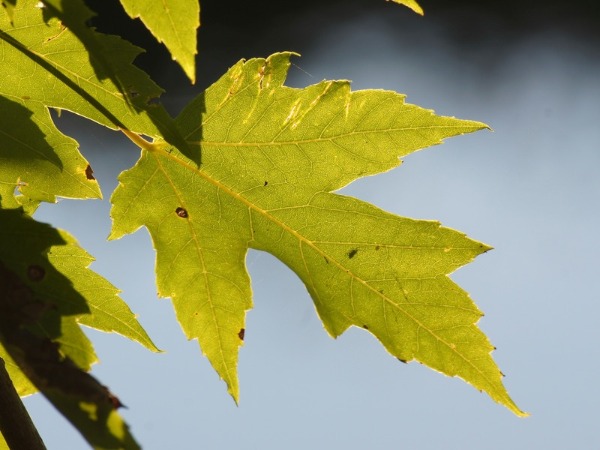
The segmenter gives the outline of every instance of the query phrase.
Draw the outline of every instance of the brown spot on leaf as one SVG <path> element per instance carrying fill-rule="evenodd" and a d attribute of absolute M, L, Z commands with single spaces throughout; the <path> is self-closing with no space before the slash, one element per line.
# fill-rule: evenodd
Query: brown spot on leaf
<path fill-rule="evenodd" d="M 406 361 L 408 360 L 400 359 L 402 358 L 397 358 L 399 361 L 405 364 L 409 363 Z"/>
<path fill-rule="evenodd" d="M 181 207 L 177 207 L 175 211 L 178 216 L 182 218 L 188 218 L 188 214 L 187 210 Z"/>
<path fill-rule="evenodd" d="M 326 257 L 324 257 L 325 262 L 328 264 L 329 264 L 329 259 Z"/>
<path fill-rule="evenodd" d="M 363 323 L 362 328 L 365 328 L 363 329 L 368 330 L 369 329 L 368 325 L 364 324 Z"/>
<path fill-rule="evenodd" d="M 107 398 L 110 404 L 115 410 L 121 407 L 126 408 L 127 408 L 118 398 L 107 389 L 106 388 Z"/>
<path fill-rule="evenodd" d="M 245 328 L 241 328 L 238 334 L 238 336 L 242 341 L 244 340 L 245 332 Z"/>
<path fill-rule="evenodd" d="M 347 255 L 349 259 L 351 259 L 358 253 L 358 249 L 351 249 L 353 250 L 349 251 Z"/>
<path fill-rule="evenodd" d="M 376 251 L 380 250 L 380 246 L 378 244 L 375 248 Z"/>
<path fill-rule="evenodd" d="M 93 175 L 93 171 L 90 165 L 88 164 L 85 170 L 86 178 L 89 180 L 95 180 L 95 178 Z"/>
<path fill-rule="evenodd" d="M 33 264 L 34 265 L 30 265 L 27 269 L 27 275 L 30 280 L 36 282 L 41 281 L 45 276 L 45 271 L 41 266 Z"/>

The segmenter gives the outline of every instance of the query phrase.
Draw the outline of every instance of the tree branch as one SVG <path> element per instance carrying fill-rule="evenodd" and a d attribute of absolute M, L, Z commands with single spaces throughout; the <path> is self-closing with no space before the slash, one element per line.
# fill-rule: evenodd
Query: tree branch
<path fill-rule="evenodd" d="M 6 369 L 4 360 L 0 357 L 0 431 L 6 442 L 11 450 L 47 450 L 12 382 Z"/>

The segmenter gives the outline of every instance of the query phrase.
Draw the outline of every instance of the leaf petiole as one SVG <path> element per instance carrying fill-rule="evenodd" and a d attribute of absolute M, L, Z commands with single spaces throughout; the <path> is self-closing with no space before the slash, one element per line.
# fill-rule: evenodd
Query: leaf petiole
<path fill-rule="evenodd" d="M 146 150 L 150 152 L 154 152 L 161 149 L 163 145 L 155 143 L 150 142 L 145 139 L 138 134 L 123 128 L 119 127 L 119 130 L 125 134 L 132 142 L 142 149 Z"/>

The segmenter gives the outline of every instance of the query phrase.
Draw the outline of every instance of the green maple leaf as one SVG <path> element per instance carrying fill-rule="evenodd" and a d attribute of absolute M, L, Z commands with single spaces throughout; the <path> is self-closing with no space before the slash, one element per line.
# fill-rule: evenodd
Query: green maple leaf
<path fill-rule="evenodd" d="M 289 65 L 289 53 L 238 63 L 180 114 L 176 121 L 189 142 L 200 149 L 202 161 L 200 168 L 175 149 L 159 141 L 150 144 L 138 138 L 143 153 L 135 166 L 119 176 L 120 184 L 112 196 L 113 239 L 147 226 L 157 252 L 156 272 L 159 295 L 171 298 L 179 321 L 187 337 L 198 339 L 203 352 L 226 383 L 232 396 L 238 401 L 237 356 L 243 342 L 245 313 L 252 306 L 250 282 L 244 263 L 248 248 L 268 251 L 288 265 L 304 281 L 327 331 L 335 338 L 352 325 L 371 331 L 392 355 L 404 361 L 417 360 L 449 376 L 459 376 L 517 414 L 523 414 L 511 400 L 501 382 L 501 374 L 490 355 L 493 347 L 475 324 L 482 315 L 466 293 L 446 276 L 490 248 L 436 222 L 400 218 L 359 200 L 331 193 L 360 177 L 386 171 L 400 164 L 399 157 L 440 142 L 443 138 L 486 128 L 482 123 L 436 116 L 430 111 L 405 103 L 402 94 L 375 90 L 351 92 L 348 81 L 325 81 L 301 90 L 283 86 Z"/>
<path fill-rule="evenodd" d="M 142 0 L 121 0 L 122 5 L 129 16 L 133 18 L 140 18 L 145 25 L 149 29 L 159 42 L 163 42 L 170 52 L 172 56 L 181 66 L 193 84 L 195 81 L 195 57 L 197 53 L 196 42 L 196 31 L 200 24 L 200 6 L 198 0 L 163 0 L 162 2 Z"/>
<path fill-rule="evenodd" d="M 125 303 L 117 295 L 118 291 L 102 277 L 87 268 L 93 259 L 67 233 L 36 221 L 18 209 L 0 209 L 0 338 L 0 358 L 5 360 L 7 369 L 18 393 L 23 396 L 40 390 L 64 416 L 68 418 L 95 448 L 112 448 L 139 449 L 117 411 L 121 403 L 113 394 L 87 373 L 98 359 L 90 342 L 81 329 L 82 324 L 107 332 L 117 332 L 153 350 L 158 351 Z"/>
<path fill-rule="evenodd" d="M 97 360 L 91 344 L 80 328 L 80 324 L 102 331 L 118 333 L 154 351 L 158 350 L 127 305 L 118 295 L 119 291 L 105 279 L 88 268 L 94 259 L 78 245 L 74 238 L 64 231 L 58 230 L 30 218 L 17 209 L 0 210 L 0 263 L 19 277 L 37 300 L 53 311 L 49 321 L 60 321 L 60 329 L 56 329 L 56 323 L 47 327 L 43 321 L 39 322 L 40 329 L 45 329 L 44 334 L 58 344 L 62 353 L 74 361 L 79 368 L 88 371 Z M 9 372 L 17 390 L 22 396 L 36 391 L 8 356 Z M 0 350 L 1 357 L 7 354 Z"/>
<path fill-rule="evenodd" d="M 84 24 L 93 16 L 81 0 L 71 0 L 67 2 L 48 0 L 41 2 L 34 0 L 20 0 L 14 10 L 14 19 L 11 23 L 7 14 L 0 15 L 0 61 L 3 70 L 0 86 L 0 95 L 31 110 L 37 110 L 36 106 L 50 107 L 67 110 L 88 118 L 112 129 L 123 129 L 155 138 L 163 138 L 187 153 L 187 146 L 166 110 L 156 102 L 162 91 L 145 73 L 131 64 L 141 50 L 118 37 L 100 34 Z M 195 157 L 188 152 L 189 157 Z"/>

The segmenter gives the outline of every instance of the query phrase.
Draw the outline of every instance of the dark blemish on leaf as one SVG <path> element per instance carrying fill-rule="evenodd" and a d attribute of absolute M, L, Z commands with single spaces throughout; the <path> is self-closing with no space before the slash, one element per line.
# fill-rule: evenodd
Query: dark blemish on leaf
<path fill-rule="evenodd" d="M 182 218 L 188 218 L 188 214 L 187 210 L 181 207 L 178 207 L 175 211 L 178 216 Z"/>
<path fill-rule="evenodd" d="M 30 265 L 27 269 L 27 274 L 30 280 L 36 282 L 41 281 L 45 276 L 45 271 L 41 266 L 37 265 L 33 264 L 35 265 Z"/>
<path fill-rule="evenodd" d="M 93 171 L 90 165 L 88 164 L 85 170 L 86 178 L 89 180 L 95 180 L 95 178 L 93 175 Z"/>
<path fill-rule="evenodd" d="M 327 257 L 324 257 L 325 262 L 328 264 L 329 264 L 329 261 Z"/>
<path fill-rule="evenodd" d="M 267 186 L 268 185 L 268 181 L 264 181 L 264 185 L 262 186 Z"/>
<path fill-rule="evenodd" d="M 380 246 L 378 244 L 375 248 L 376 251 L 380 250 Z"/>
<path fill-rule="evenodd" d="M 400 359 L 402 358 L 397 358 L 399 361 L 405 364 L 409 363 L 406 361 L 408 360 Z"/>
<path fill-rule="evenodd" d="M 382 289 L 381 288 L 378 292 L 381 294 L 384 294 L 384 290 Z"/>
<path fill-rule="evenodd" d="M 368 325 L 364 324 L 362 326 L 363 329 L 368 330 L 369 329 Z"/>
<path fill-rule="evenodd" d="M 22 99 L 25 100 L 30 100 L 30 96 L 22 96 Z"/>
<path fill-rule="evenodd" d="M 245 335 L 245 329 L 243 328 L 241 328 L 238 334 L 238 336 L 243 342 Z"/>
<path fill-rule="evenodd" d="M 349 259 L 351 259 L 358 253 L 358 249 L 354 249 L 347 253 Z"/>
<path fill-rule="evenodd" d="M 118 398 L 107 389 L 107 397 L 109 402 L 113 408 L 113 409 L 117 409 L 123 407 L 123 408 L 127 408 Z"/>

